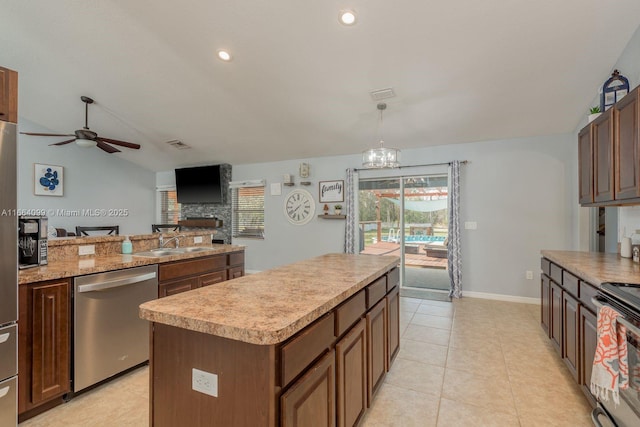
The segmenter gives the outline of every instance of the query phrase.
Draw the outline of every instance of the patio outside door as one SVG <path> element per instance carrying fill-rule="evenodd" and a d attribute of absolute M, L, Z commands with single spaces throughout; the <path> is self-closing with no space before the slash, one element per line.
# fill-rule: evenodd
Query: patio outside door
<path fill-rule="evenodd" d="M 449 291 L 449 279 L 447 270 L 447 259 L 446 240 L 448 229 L 447 199 L 448 193 L 448 180 L 446 175 L 429 176 L 409 176 L 393 178 L 365 179 L 359 181 L 359 224 L 361 232 L 361 253 L 368 254 L 401 256 L 401 284 L 403 288 Z"/>

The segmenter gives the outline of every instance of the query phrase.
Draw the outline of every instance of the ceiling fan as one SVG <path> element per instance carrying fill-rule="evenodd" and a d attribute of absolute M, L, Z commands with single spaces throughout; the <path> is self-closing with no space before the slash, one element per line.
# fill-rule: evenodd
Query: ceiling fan
<path fill-rule="evenodd" d="M 85 96 L 81 96 L 81 100 L 85 103 L 85 126 L 81 129 L 75 131 L 74 134 L 59 134 L 43 133 L 21 132 L 21 134 L 36 136 L 55 136 L 60 137 L 73 136 L 74 138 L 56 143 L 48 144 L 51 146 L 59 146 L 68 144 L 75 141 L 77 145 L 84 147 L 91 147 L 96 146 L 106 152 L 111 153 L 119 152 L 122 151 L 112 146 L 113 145 L 134 149 L 140 149 L 141 146 L 138 144 L 112 139 L 100 137 L 94 132 L 89 129 L 88 124 L 88 105 L 94 103 L 94 100 Z"/>

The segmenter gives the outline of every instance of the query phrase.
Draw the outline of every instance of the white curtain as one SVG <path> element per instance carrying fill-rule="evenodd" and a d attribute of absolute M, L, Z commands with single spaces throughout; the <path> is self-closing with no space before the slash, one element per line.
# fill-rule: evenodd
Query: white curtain
<path fill-rule="evenodd" d="M 359 229 L 357 221 L 358 215 L 357 211 L 358 207 L 356 203 L 357 199 L 358 181 L 358 173 L 353 169 L 346 169 L 345 204 L 346 210 L 345 212 L 346 218 L 344 250 L 346 254 L 355 254 L 360 252 L 360 240 Z"/>
<path fill-rule="evenodd" d="M 461 265 L 460 234 L 460 223 L 459 219 L 460 199 L 460 161 L 452 161 L 449 167 L 449 202 L 448 211 L 449 215 L 448 236 L 448 268 L 450 280 L 450 292 L 448 296 L 458 298 L 462 297 Z"/>

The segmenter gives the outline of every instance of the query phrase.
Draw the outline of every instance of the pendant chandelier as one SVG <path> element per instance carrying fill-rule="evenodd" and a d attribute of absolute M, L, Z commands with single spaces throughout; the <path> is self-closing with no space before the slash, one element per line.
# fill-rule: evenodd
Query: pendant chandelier
<path fill-rule="evenodd" d="M 390 148 L 384 147 L 384 143 L 382 135 L 383 112 L 387 107 L 386 103 L 380 103 L 376 105 L 380 113 L 379 131 L 378 129 L 380 148 L 372 148 L 365 151 L 363 153 L 362 163 L 364 168 L 395 168 L 400 166 L 399 159 L 400 161 L 400 150 L 395 148 Z"/>

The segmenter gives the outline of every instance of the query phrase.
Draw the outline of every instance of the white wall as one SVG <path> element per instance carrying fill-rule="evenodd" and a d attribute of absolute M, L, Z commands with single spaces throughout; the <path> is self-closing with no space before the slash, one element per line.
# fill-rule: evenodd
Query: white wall
<path fill-rule="evenodd" d="M 462 166 L 461 221 L 477 221 L 477 230 L 462 230 L 463 288 L 468 291 L 537 298 L 539 294 L 540 249 L 574 249 L 578 246 L 577 231 L 573 218 L 578 214 L 577 195 L 577 155 L 574 135 L 555 136 L 441 146 L 402 151 L 403 165 L 445 162 L 453 160 L 469 160 L 469 164 Z M 269 184 L 282 181 L 282 173 L 296 174 L 296 183 L 300 180 L 297 174 L 299 162 L 310 162 L 312 187 L 297 186 L 292 188 L 306 188 L 318 199 L 318 181 L 345 179 L 345 168 L 360 167 L 361 156 L 355 155 L 233 166 L 233 179 L 267 179 L 265 202 L 265 240 L 235 239 L 233 243 L 247 245 L 246 269 L 251 270 L 262 270 L 329 252 L 343 252 L 344 221 L 315 219 L 305 226 L 295 226 L 288 223 L 284 216 L 282 204 L 291 187 L 284 187 L 282 196 L 269 196 Z M 534 281 L 525 279 L 525 270 L 534 271 Z M 412 175 L 412 169 L 402 169 L 403 174 Z M 376 172 L 366 171 L 360 175 L 372 176 Z M 316 216 L 321 210 L 321 205 L 316 203 Z"/>
<path fill-rule="evenodd" d="M 150 226 L 155 220 L 155 186 L 156 174 L 139 166 L 96 148 L 82 148 L 73 144 L 57 147 L 49 147 L 49 143 L 60 141 L 62 139 L 18 135 L 18 209 L 37 209 L 46 210 L 50 225 L 72 231 L 78 225 L 120 225 L 120 234 L 141 234 L 150 232 Z M 34 162 L 64 166 L 64 195 L 60 197 L 34 195 Z M 128 209 L 128 217 L 111 217 L 107 216 L 91 217 L 86 216 L 72 217 L 62 215 L 58 209 L 67 210 L 98 209 Z M 18 131 L 48 132 L 25 119 L 20 118 Z"/>

